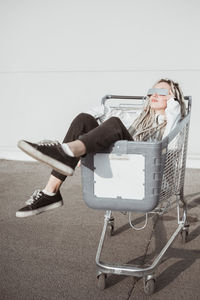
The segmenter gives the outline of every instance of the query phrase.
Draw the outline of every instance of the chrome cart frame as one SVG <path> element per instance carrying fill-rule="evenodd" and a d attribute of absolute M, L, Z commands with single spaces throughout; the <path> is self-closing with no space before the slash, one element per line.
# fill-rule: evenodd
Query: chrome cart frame
<path fill-rule="evenodd" d="M 113 148 L 102 154 L 113 153 L 118 156 L 126 154 L 142 154 L 145 158 L 145 177 L 145 188 L 143 198 L 139 199 L 128 199 L 118 196 L 116 198 L 101 196 L 95 186 L 96 182 L 95 171 L 96 162 L 95 161 L 95 155 L 87 155 L 82 161 L 83 196 L 87 205 L 95 209 L 102 209 L 106 210 L 104 220 L 104 224 L 96 256 L 98 285 L 100 289 L 104 289 L 106 284 L 106 274 L 128 275 L 138 277 L 143 277 L 144 281 L 144 292 L 149 295 L 153 294 L 155 287 L 155 270 L 165 253 L 177 236 L 181 233 L 183 243 L 187 241 L 189 226 L 187 222 L 187 204 L 184 198 L 184 184 L 188 138 L 189 126 L 191 110 L 191 104 L 192 98 L 189 96 L 185 97 L 186 109 L 186 115 L 169 135 L 161 141 L 156 143 L 119 141 L 115 143 Z M 148 215 L 152 213 L 161 215 L 166 213 L 174 196 L 176 200 L 177 212 L 177 220 L 178 226 L 166 244 L 161 251 L 155 258 L 152 264 L 147 267 L 139 268 L 133 265 L 121 265 L 105 263 L 101 261 L 101 254 L 103 249 L 106 232 L 114 233 L 114 219 L 112 215 L 112 210 L 128 212 L 130 226 L 136 229 L 131 222 L 131 211 L 137 211 L 146 213 L 146 222 Z M 135 100 L 132 106 L 127 104 L 123 107 L 130 109 L 130 108 L 137 109 L 138 107 L 137 101 L 140 101 L 140 106 L 145 97 L 107 95 L 102 100 L 102 105 L 105 106 L 107 101 L 111 99 L 130 100 Z M 182 207 L 182 216 L 180 216 L 180 203 Z M 153 178 L 150 182 L 149 177 Z M 122 107 L 120 102 L 120 108 Z"/>

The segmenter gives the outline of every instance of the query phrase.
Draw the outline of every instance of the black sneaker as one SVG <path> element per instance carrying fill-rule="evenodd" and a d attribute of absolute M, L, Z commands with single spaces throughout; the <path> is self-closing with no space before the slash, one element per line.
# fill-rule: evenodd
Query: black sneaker
<path fill-rule="evenodd" d="M 20 140 L 18 143 L 18 147 L 26 153 L 32 157 L 40 161 L 45 163 L 50 166 L 55 170 L 64 175 L 73 175 L 73 173 L 77 163 L 77 158 L 73 157 L 71 157 L 64 152 L 59 142 L 49 141 L 42 141 L 38 143 L 32 143 L 24 140 Z"/>
<path fill-rule="evenodd" d="M 41 191 L 40 190 L 36 190 L 30 198 L 26 202 L 27 205 L 16 212 L 16 217 L 26 217 L 35 215 L 52 209 L 57 208 L 63 205 L 63 202 L 62 197 L 59 191 L 54 196 L 50 196 L 45 194 Z"/>

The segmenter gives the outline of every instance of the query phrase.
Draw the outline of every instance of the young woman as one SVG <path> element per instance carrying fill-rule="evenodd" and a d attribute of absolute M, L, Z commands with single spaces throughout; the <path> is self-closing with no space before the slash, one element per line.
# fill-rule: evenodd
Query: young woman
<path fill-rule="evenodd" d="M 53 170 L 45 188 L 34 192 L 30 199 L 26 201 L 26 205 L 15 213 L 17 217 L 25 217 L 34 215 L 63 205 L 62 197 L 59 190 L 62 183 L 68 175 L 72 175 L 80 157 L 88 153 L 96 153 L 111 146 L 115 142 L 119 140 L 140 141 L 153 141 L 160 140 L 167 136 L 177 123 L 185 114 L 185 108 L 183 95 L 178 84 L 171 80 L 165 79 L 161 79 L 148 91 L 146 103 L 141 113 L 134 121 L 129 119 L 125 112 L 121 111 L 119 116 L 113 116 L 113 112 L 109 111 L 105 113 L 100 110 L 88 114 L 84 113 L 79 114 L 72 122 L 70 127 L 62 143 L 49 141 L 44 141 L 37 144 L 22 140 L 18 142 L 18 147 L 31 156 L 51 166 Z M 100 119 L 100 124 L 96 121 Z"/>

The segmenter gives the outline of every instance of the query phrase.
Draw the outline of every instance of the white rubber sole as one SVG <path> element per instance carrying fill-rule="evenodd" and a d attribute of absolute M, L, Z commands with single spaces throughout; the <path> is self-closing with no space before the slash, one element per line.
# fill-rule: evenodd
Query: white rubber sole
<path fill-rule="evenodd" d="M 56 171 L 64 175 L 68 176 L 72 176 L 74 171 L 71 167 L 64 164 L 44 154 L 37 150 L 33 147 L 24 141 L 22 140 L 20 140 L 17 145 L 19 148 L 27 154 L 39 161 L 40 161 L 48 165 L 54 169 Z"/>
<path fill-rule="evenodd" d="M 63 201 L 59 201 L 59 202 L 54 203 L 44 207 L 42 207 L 38 209 L 30 211 L 25 212 L 19 211 L 16 212 L 16 217 L 27 217 L 36 215 L 46 211 L 54 209 L 59 207 L 63 205 Z"/>

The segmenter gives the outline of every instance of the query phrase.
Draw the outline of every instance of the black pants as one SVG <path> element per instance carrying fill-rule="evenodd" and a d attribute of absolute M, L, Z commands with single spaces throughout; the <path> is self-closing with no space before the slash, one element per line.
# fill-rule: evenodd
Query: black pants
<path fill-rule="evenodd" d="M 85 113 L 81 113 L 73 120 L 65 137 L 62 143 L 67 143 L 78 139 L 83 142 L 86 148 L 86 153 L 96 153 L 104 149 L 108 148 L 115 142 L 119 140 L 126 140 L 133 141 L 132 137 L 128 131 L 119 118 L 115 117 L 111 117 L 100 125 L 99 125 L 94 117 L 90 115 Z M 51 174 L 63 181 L 65 180 L 66 176 L 61 174 L 54 170 L 53 170 Z M 71 158 L 78 162 L 80 158 Z"/>

